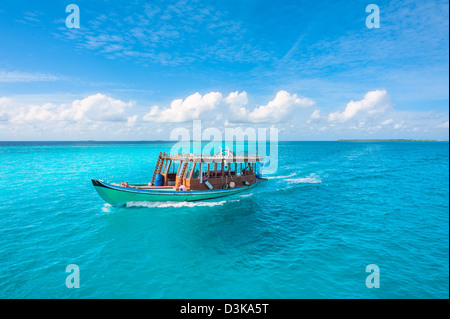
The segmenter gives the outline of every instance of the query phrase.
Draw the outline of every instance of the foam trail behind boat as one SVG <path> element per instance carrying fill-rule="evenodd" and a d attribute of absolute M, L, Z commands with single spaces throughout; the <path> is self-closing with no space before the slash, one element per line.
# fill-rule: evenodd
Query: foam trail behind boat
<path fill-rule="evenodd" d="M 283 179 L 295 176 L 296 174 L 295 172 L 288 175 L 284 176 L 267 176 L 267 179 Z"/>
<path fill-rule="evenodd" d="M 290 183 L 305 184 L 311 184 L 322 183 L 322 181 L 319 177 L 314 174 L 312 174 L 308 177 L 300 178 L 289 179 L 286 179 L 286 181 Z"/>
<path fill-rule="evenodd" d="M 157 208 L 180 207 L 209 207 L 220 206 L 226 203 L 226 201 L 212 202 L 153 202 L 137 201 L 135 202 L 131 201 L 126 204 L 127 207 L 142 207 Z"/>

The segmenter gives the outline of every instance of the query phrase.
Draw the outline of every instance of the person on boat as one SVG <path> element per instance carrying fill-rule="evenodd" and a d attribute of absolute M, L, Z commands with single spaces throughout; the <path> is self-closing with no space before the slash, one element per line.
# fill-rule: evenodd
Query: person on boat
<path fill-rule="evenodd" d="M 244 169 L 242 172 L 242 175 L 246 175 L 254 173 L 253 172 L 253 170 L 250 164 L 248 164 Z"/>

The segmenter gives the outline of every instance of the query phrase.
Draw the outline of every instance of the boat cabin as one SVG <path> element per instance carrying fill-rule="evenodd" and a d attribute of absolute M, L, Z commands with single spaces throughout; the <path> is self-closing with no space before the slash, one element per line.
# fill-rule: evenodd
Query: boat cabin
<path fill-rule="evenodd" d="M 182 188 L 186 190 L 203 190 L 222 189 L 246 186 L 256 183 L 259 178 L 262 164 L 262 157 L 258 155 L 235 155 L 231 150 L 225 150 L 213 155 L 177 154 L 160 152 L 151 182 L 155 186 L 172 186 L 177 189 Z"/>

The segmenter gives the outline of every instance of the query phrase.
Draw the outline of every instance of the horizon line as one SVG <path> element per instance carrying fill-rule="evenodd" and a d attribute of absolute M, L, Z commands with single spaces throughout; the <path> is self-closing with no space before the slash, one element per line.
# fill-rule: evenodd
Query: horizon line
<path fill-rule="evenodd" d="M 144 142 L 163 143 L 178 143 L 183 141 L 171 140 L 0 140 L 0 143 L 20 143 L 26 142 L 30 143 L 34 142 L 39 143 L 51 142 L 68 143 L 78 142 L 105 143 L 114 143 L 118 142 L 122 143 L 135 142 L 139 142 L 146 143 Z M 336 139 L 330 140 L 326 139 L 320 140 L 279 140 L 276 142 L 355 142 L 362 141 L 360 142 L 369 141 L 422 141 L 445 142 L 449 142 L 449 140 L 427 139 L 406 139 L 398 138 L 394 139 L 378 138 L 372 139 Z M 215 142 L 210 140 L 190 140 L 185 142 Z M 234 143 L 237 141 L 231 140 L 226 140 L 222 141 L 217 141 L 217 143 L 226 143 L 230 142 Z M 250 141 L 246 140 L 237 142 L 259 142 L 256 140 L 252 140 Z M 269 140 L 265 142 L 271 142 Z"/>

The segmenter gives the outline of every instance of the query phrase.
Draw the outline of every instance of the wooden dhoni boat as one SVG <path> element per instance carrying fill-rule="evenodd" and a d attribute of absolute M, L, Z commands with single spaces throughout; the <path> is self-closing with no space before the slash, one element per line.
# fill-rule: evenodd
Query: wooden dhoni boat
<path fill-rule="evenodd" d="M 211 156 L 188 154 L 176 154 L 160 152 L 150 184 L 111 183 L 100 180 L 92 180 L 94 187 L 100 196 L 108 203 L 112 205 L 122 205 L 128 202 L 145 201 L 194 201 L 211 199 L 239 193 L 254 187 L 267 179 L 261 177 L 262 157 L 258 155 L 236 155 L 228 149 Z"/>

